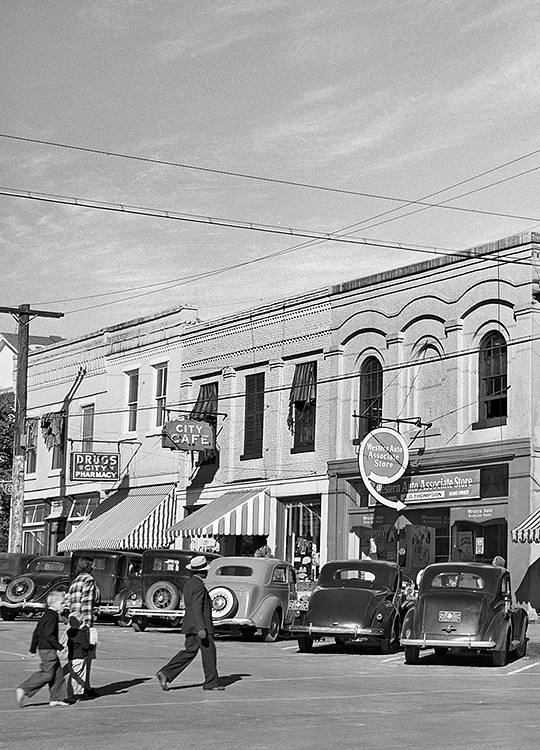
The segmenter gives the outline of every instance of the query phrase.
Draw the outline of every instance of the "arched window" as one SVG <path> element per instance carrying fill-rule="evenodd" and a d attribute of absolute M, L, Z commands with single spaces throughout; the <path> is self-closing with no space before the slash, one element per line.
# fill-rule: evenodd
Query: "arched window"
<path fill-rule="evenodd" d="M 479 423 L 486 422 L 500 424 L 504 424 L 507 416 L 507 348 L 506 341 L 500 333 L 494 332 L 484 337 L 481 341 L 479 355 Z"/>
<path fill-rule="evenodd" d="M 383 375 L 383 369 L 381 364 L 376 357 L 369 357 L 362 363 L 360 374 L 359 437 L 361 439 L 369 432 L 377 427 L 381 425 L 382 411 Z"/>

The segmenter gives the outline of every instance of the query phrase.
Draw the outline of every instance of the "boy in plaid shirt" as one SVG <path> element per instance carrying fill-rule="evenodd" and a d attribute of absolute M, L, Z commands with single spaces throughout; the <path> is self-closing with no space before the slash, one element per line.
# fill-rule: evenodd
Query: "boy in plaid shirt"
<path fill-rule="evenodd" d="M 67 601 L 69 608 L 69 621 L 71 626 L 68 635 L 68 640 L 77 639 L 79 629 L 92 627 L 94 622 L 94 608 L 97 602 L 97 588 L 91 572 L 94 566 L 94 560 L 89 557 L 81 557 L 78 562 L 77 576 L 72 583 L 67 594 Z M 84 697 L 95 697 L 99 694 L 90 687 L 90 672 L 91 662 L 95 657 L 95 647 L 91 647 L 84 659 L 84 663 L 78 671 L 78 680 L 84 684 Z M 68 644 L 68 649 L 73 650 L 73 645 Z"/>

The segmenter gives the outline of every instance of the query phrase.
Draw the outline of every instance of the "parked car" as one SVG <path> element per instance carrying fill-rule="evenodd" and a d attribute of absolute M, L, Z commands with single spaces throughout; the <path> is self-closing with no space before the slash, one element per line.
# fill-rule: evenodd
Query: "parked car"
<path fill-rule="evenodd" d="M 281 630 L 287 630 L 296 612 L 293 606 L 297 596 L 296 572 L 292 565 L 282 560 L 270 558 L 232 557 L 222 557 L 211 562 L 206 584 L 212 601 L 214 627 L 218 630 L 239 630 L 245 638 L 253 637 L 259 629 L 265 642 L 272 642 L 276 640 Z"/>
<path fill-rule="evenodd" d="M 409 664 L 417 664 L 421 648 L 434 648 L 437 655 L 443 655 L 450 649 L 463 649 L 490 653 L 493 666 L 504 666 L 511 651 L 519 658 L 526 654 L 528 617 L 525 609 L 512 603 L 510 574 L 506 569 L 491 565 L 467 563 L 442 563 L 427 566 L 422 575 L 417 603 L 408 612 L 403 623 L 401 638 L 405 651 L 405 661 Z"/>
<path fill-rule="evenodd" d="M 63 556 L 37 556 L 27 562 L 26 568 L 23 574 L 16 577 L 8 583 L 6 589 L 0 596 L 0 614 L 3 620 L 11 620 L 20 614 L 30 615 L 45 608 L 48 594 L 54 590 L 67 591 L 70 584 L 71 558 Z"/>
<path fill-rule="evenodd" d="M 0 553 L 0 594 L 4 593 L 9 583 L 15 578 L 23 574 L 29 561 L 36 557 L 36 554 L 20 553 L 9 553 Z"/>
<path fill-rule="evenodd" d="M 77 550 L 72 553 L 71 580 L 76 576 L 78 560 L 82 557 L 91 557 L 94 561 L 94 568 L 92 574 L 96 582 L 98 593 L 97 617 L 113 617 L 117 624 L 124 627 L 131 625 L 131 619 L 127 609 L 140 597 L 141 585 L 142 554 L 129 551 L 101 550 Z"/>
<path fill-rule="evenodd" d="M 397 564 L 385 561 L 363 560 L 343 560 L 330 562 L 322 567 L 317 584 L 309 599 L 299 603 L 296 619 L 289 630 L 297 637 L 300 652 L 310 652 L 314 641 L 333 637 L 336 643 L 341 645 L 361 643 L 377 643 L 384 654 L 391 653 L 399 648 L 399 637 L 402 618 L 411 601 L 409 593 L 412 582 L 404 575 Z"/>
<path fill-rule="evenodd" d="M 179 624 L 183 611 L 182 591 L 185 583 L 191 575 L 185 565 L 195 556 L 201 554 L 197 551 L 179 550 L 146 550 L 142 556 L 142 567 L 141 586 L 139 595 L 130 602 L 130 615 L 134 630 L 143 630 L 147 627 L 149 617 L 158 617 L 165 618 L 171 623 L 175 625 Z M 219 555 L 208 553 L 204 556 L 211 561 Z"/>

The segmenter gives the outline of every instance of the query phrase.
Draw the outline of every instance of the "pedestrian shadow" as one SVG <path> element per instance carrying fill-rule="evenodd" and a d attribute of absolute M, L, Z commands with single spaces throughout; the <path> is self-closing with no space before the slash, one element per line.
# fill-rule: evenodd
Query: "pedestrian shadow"
<path fill-rule="evenodd" d="M 130 691 L 129 689 L 139 684 L 149 681 L 151 677 L 147 677 L 143 678 L 139 678 L 130 680 L 125 680 L 94 688 L 98 695 L 95 697 L 98 698 L 109 695 L 124 694 Z"/>
<path fill-rule="evenodd" d="M 251 677 L 252 675 L 248 673 L 237 673 L 239 674 L 223 675 L 219 676 L 219 684 L 223 687 L 228 687 L 237 682 L 241 681 L 245 677 Z M 196 687 L 200 688 L 203 687 L 203 683 L 192 683 L 190 684 L 186 684 L 173 686 L 169 683 L 168 691 L 174 691 L 194 688 Z"/>

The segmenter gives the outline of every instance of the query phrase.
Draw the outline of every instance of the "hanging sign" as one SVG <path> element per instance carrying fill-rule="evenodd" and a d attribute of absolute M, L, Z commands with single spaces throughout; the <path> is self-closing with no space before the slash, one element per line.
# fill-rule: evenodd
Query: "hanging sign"
<path fill-rule="evenodd" d="M 204 421 L 184 419 L 178 419 L 164 423 L 162 435 L 162 447 L 174 450 L 194 451 L 215 450 L 215 435 L 213 426 Z"/>
<path fill-rule="evenodd" d="M 117 453 L 73 452 L 71 453 L 71 481 L 105 481 L 118 480 L 120 477 L 120 455 Z"/>
<path fill-rule="evenodd" d="M 405 507 L 404 503 L 399 500 L 394 501 L 382 495 L 376 486 L 393 484 L 405 473 L 409 460 L 409 451 L 407 443 L 401 434 L 392 428 L 379 427 L 369 432 L 361 443 L 358 456 L 360 474 L 369 493 L 377 500 L 383 504 L 399 510 Z"/>

